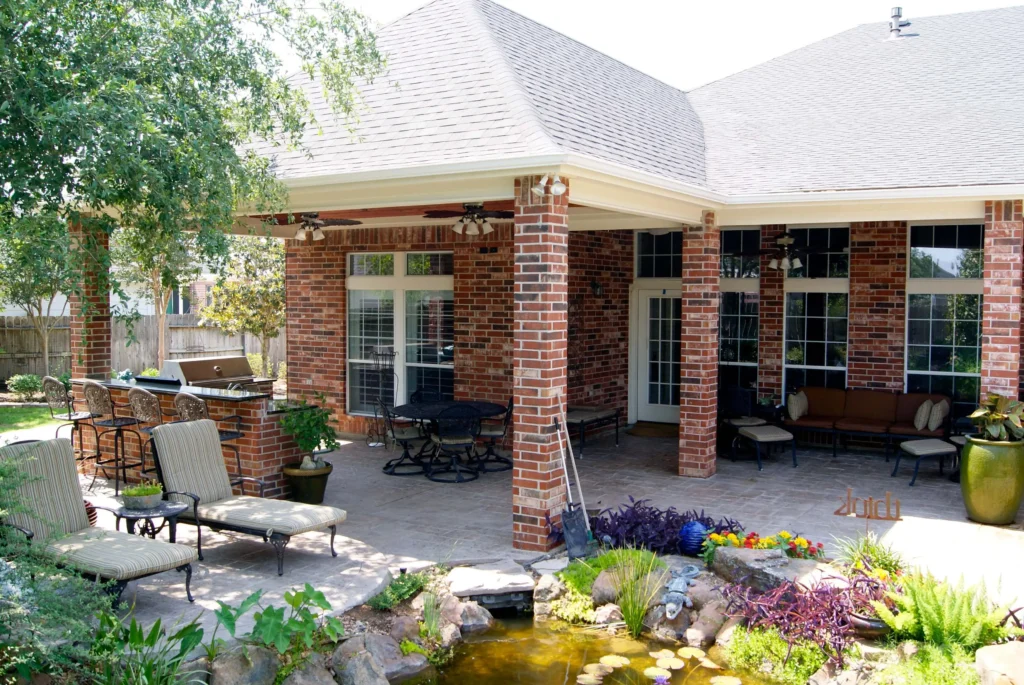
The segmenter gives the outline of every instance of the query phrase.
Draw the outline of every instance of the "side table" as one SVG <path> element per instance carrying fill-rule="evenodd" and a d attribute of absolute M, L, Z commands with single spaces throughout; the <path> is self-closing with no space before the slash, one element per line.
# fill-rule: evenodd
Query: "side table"
<path fill-rule="evenodd" d="M 188 509 L 188 504 L 182 502 L 168 501 L 163 501 L 156 507 L 142 510 L 125 508 L 120 502 L 97 501 L 92 503 L 96 508 L 109 511 L 115 515 L 115 528 L 119 531 L 121 519 L 125 519 L 128 534 L 136 534 L 138 521 L 143 521 L 137 533 L 154 538 L 162 531 L 165 525 L 168 529 L 170 543 L 176 542 L 176 531 L 177 517 Z M 164 519 L 159 526 L 154 523 L 154 519 Z"/>

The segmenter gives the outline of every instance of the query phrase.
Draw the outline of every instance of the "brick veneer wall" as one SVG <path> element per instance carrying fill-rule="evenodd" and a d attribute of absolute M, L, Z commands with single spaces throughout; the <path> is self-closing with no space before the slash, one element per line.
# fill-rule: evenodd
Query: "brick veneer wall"
<path fill-rule="evenodd" d="M 782 269 L 768 269 L 773 253 L 762 253 L 760 260 L 758 366 L 758 398 L 772 398 L 782 400 L 783 384 L 783 332 L 784 310 L 784 275 Z M 775 237 L 785 229 L 785 225 L 763 225 L 761 229 L 761 251 L 776 250 Z"/>
<path fill-rule="evenodd" d="M 984 279 L 981 362 L 981 395 L 992 392 L 1014 397 L 1021 383 L 1021 307 L 1022 243 L 1024 239 L 1024 220 L 1021 200 L 1011 201 L 987 201 L 985 207 L 984 262 Z"/>
<path fill-rule="evenodd" d="M 111 321 L 109 301 L 109 284 L 107 273 L 93 257 L 108 249 L 108 236 L 106 232 L 95 230 L 91 232 L 92 240 L 87 242 L 87 233 L 90 229 L 79 223 L 72 223 L 70 227 L 72 243 L 87 245 L 89 249 L 83 257 L 83 280 L 80 294 L 72 294 L 70 298 L 70 323 L 71 373 L 74 378 L 108 379 L 111 367 Z"/>
<path fill-rule="evenodd" d="M 850 238 L 849 307 L 847 371 L 847 386 L 851 388 L 885 389 L 899 392 L 904 389 L 904 363 L 907 262 L 907 222 L 869 222 L 852 224 Z"/>
<path fill-rule="evenodd" d="M 629 342 L 629 297 L 634 268 L 634 235 L 632 231 L 596 231 L 592 232 L 572 232 L 569 236 L 569 269 L 568 286 L 570 303 L 568 361 L 568 391 L 570 403 L 621 409 L 622 417 L 626 416 L 628 402 Z M 603 291 L 600 296 L 593 294 L 592 282 L 599 284 Z"/>

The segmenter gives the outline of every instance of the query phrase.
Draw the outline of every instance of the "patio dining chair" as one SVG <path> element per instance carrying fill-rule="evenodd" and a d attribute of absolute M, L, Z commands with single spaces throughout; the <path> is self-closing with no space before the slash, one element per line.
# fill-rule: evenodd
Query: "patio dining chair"
<path fill-rule="evenodd" d="M 475 454 L 474 462 L 478 470 L 484 472 L 493 472 L 510 470 L 514 467 L 511 459 L 501 455 L 496 452 L 497 445 L 505 440 L 511 427 L 514 405 L 514 398 L 510 396 L 505 413 L 500 423 L 492 421 L 482 421 L 478 438 L 486 441 L 486 449 L 483 454 Z"/>
<path fill-rule="evenodd" d="M 235 455 L 237 472 L 241 474 L 240 449 L 236 444 L 228 444 L 245 436 L 242 428 L 242 417 L 238 415 L 230 415 L 215 420 L 210 416 L 207 404 L 204 400 L 189 393 L 180 392 L 175 395 L 173 402 L 178 420 L 184 422 L 204 420 L 213 420 L 218 426 L 219 439 L 223 446 L 232 450 Z M 220 423 L 227 423 L 229 428 L 220 428 Z"/>
<path fill-rule="evenodd" d="M 454 405 L 441 412 L 437 418 L 436 432 L 430 436 L 436 448 L 427 467 L 426 476 L 430 481 L 450 483 L 461 483 L 477 479 L 480 473 L 474 466 L 462 461 L 463 456 L 467 456 L 467 463 L 472 457 L 472 450 L 480 430 L 480 421 L 478 412 L 469 406 Z"/>
<path fill-rule="evenodd" d="M 151 392 L 143 388 L 136 387 L 128 391 L 128 403 L 133 415 L 139 422 L 138 432 L 147 436 L 145 443 L 141 447 L 143 464 L 145 461 L 145 452 L 148 448 L 152 452 L 152 429 L 163 424 L 165 415 L 162 409 L 159 398 Z M 155 466 L 149 469 L 142 467 L 142 473 L 150 473 L 155 471 Z"/>
<path fill-rule="evenodd" d="M 105 470 L 106 464 L 112 464 L 114 472 L 115 495 L 119 494 L 120 482 L 127 482 L 127 469 L 138 467 L 145 470 L 144 453 L 138 463 L 129 463 L 126 450 L 125 433 L 133 434 L 141 446 L 143 442 L 141 436 L 135 428 L 140 423 L 136 418 L 118 415 L 117 410 L 126 406 L 113 401 L 109 389 L 95 381 L 85 380 L 83 384 L 83 392 L 93 425 L 96 430 L 97 452 L 93 481 L 89 488 L 94 484 L 100 468 Z M 104 459 L 99 445 L 102 437 L 113 433 L 114 452 L 112 458 Z"/>
<path fill-rule="evenodd" d="M 414 456 L 411 452 L 416 441 L 425 441 L 426 437 L 418 424 L 399 421 L 393 412 L 382 399 L 378 399 L 379 409 L 384 421 L 386 438 L 394 445 L 400 446 L 403 451 L 401 456 L 390 460 L 381 468 L 385 474 L 398 476 L 419 475 L 424 473 L 426 466 L 423 460 L 422 450 Z"/>
<path fill-rule="evenodd" d="M 93 431 L 97 448 L 99 443 L 97 429 L 91 423 L 91 414 L 87 411 L 76 411 L 75 406 L 76 402 L 71 393 L 62 381 L 52 376 L 44 376 L 42 383 L 44 395 L 52 418 L 60 423 L 55 432 L 55 437 L 59 437 L 60 431 L 66 427 L 71 426 L 71 442 L 77 461 L 84 461 L 90 458 L 95 459 L 98 455 L 98 451 L 90 455 L 86 453 L 83 438 L 83 427 L 89 427 Z M 75 441 L 76 435 L 78 439 L 77 446 Z"/>
<path fill-rule="evenodd" d="M 346 521 L 347 512 L 333 507 L 262 498 L 265 485 L 260 479 L 241 476 L 229 477 L 225 464 L 217 427 L 213 420 L 204 419 L 197 421 L 171 423 L 155 427 L 153 433 L 158 478 L 164 487 L 165 497 L 188 504 L 189 508 L 179 516 L 179 523 L 196 525 L 198 558 L 202 560 L 202 527 L 258 536 L 273 546 L 277 557 L 278 575 L 283 575 L 284 551 L 292 536 L 312 531 L 330 529 L 331 556 L 337 557 L 334 547 L 337 525 Z M 260 496 L 234 495 L 232 489 L 235 484 L 243 487 L 247 481 L 258 486 Z"/>
<path fill-rule="evenodd" d="M 128 582 L 174 569 L 185 573 L 185 589 L 189 602 L 193 601 L 190 586 L 193 563 L 198 559 L 196 551 L 186 546 L 91 526 L 80 489 L 71 443 L 67 438 L 10 445 L 0 448 L 0 462 L 11 461 L 30 478 L 17 488 L 20 499 L 31 504 L 32 513 L 14 513 L 2 520 L 0 524 L 20 531 L 45 555 L 83 575 L 103 581 L 113 581 L 111 592 L 117 601 Z"/>

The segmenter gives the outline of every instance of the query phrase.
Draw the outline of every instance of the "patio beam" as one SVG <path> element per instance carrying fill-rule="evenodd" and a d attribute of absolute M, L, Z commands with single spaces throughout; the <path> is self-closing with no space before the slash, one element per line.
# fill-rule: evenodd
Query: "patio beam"
<path fill-rule="evenodd" d="M 981 381 L 980 395 L 983 399 L 987 393 L 996 393 L 1017 399 L 1021 379 L 1021 318 L 1022 244 L 1024 240 L 1024 220 L 1021 200 L 986 201 L 985 211 L 982 316 Z"/>

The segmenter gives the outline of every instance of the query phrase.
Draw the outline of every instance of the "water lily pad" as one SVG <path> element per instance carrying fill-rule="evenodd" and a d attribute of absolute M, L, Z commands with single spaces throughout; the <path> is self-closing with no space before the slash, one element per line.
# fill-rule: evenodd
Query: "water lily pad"
<path fill-rule="evenodd" d="M 671 658 L 676 656 L 675 652 L 671 650 L 667 649 L 661 649 L 663 650 L 649 652 L 650 656 L 655 659 Z"/>
<path fill-rule="evenodd" d="M 586 674 L 594 675 L 600 677 L 607 675 L 613 672 L 614 668 L 612 666 L 601 663 L 592 663 L 584 666 L 583 669 Z"/>
<path fill-rule="evenodd" d="M 599 658 L 600 663 L 613 668 L 620 668 L 630 664 L 630 660 L 628 658 L 618 655 L 606 655 Z"/>
<path fill-rule="evenodd" d="M 601 685 L 602 681 L 602 678 L 598 676 L 590 674 L 581 674 L 577 676 L 576 685 Z"/>
<path fill-rule="evenodd" d="M 679 649 L 677 653 L 680 658 L 688 660 L 688 659 L 692 658 L 703 659 L 707 654 L 701 649 L 692 647 L 684 647 Z"/>
<path fill-rule="evenodd" d="M 699 665 L 705 668 L 714 670 L 718 670 L 722 669 L 722 667 L 709 659 L 705 658 L 701 658 L 699 661 Z"/>
<path fill-rule="evenodd" d="M 710 680 L 711 685 L 742 685 L 741 679 L 733 676 L 713 676 Z"/>
<path fill-rule="evenodd" d="M 676 657 L 669 657 L 665 658 L 659 658 L 656 663 L 657 667 L 665 669 L 676 670 L 683 669 L 686 665 L 685 661 Z"/>
<path fill-rule="evenodd" d="M 649 667 L 642 672 L 644 676 L 652 680 L 660 678 L 667 678 L 671 677 L 671 672 L 663 668 L 653 667 Z"/>

